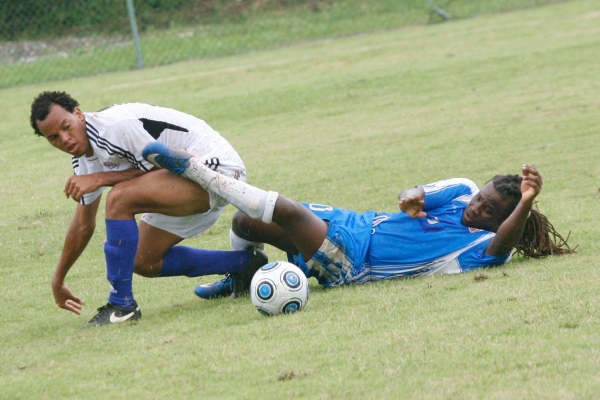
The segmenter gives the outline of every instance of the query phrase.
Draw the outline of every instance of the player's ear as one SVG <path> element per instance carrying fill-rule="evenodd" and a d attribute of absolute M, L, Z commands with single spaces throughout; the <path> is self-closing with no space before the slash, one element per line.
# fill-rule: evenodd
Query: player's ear
<path fill-rule="evenodd" d="M 73 113 L 81 122 L 85 122 L 85 117 L 83 113 L 80 109 L 79 107 L 75 107 L 73 111 Z"/>

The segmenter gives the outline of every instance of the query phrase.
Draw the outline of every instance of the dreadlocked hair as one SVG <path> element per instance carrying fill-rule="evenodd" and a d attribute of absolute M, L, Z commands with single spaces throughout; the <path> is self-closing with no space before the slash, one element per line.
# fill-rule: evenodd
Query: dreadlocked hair
<path fill-rule="evenodd" d="M 572 250 L 567 242 L 570 235 L 570 231 L 566 238 L 565 238 L 557 232 L 546 216 L 538 211 L 536 202 L 536 209 L 532 209 L 529 217 L 526 223 L 522 237 L 516 247 L 515 253 L 523 256 L 526 258 L 540 258 L 552 255 L 558 255 L 575 253 L 576 245 Z"/>
<path fill-rule="evenodd" d="M 557 232 L 546 216 L 540 212 L 535 201 L 535 209 L 532 209 L 529 217 L 526 222 L 522 236 L 517 246 L 514 254 L 521 255 L 525 258 L 541 258 L 552 255 L 558 255 L 575 253 L 577 246 L 571 249 L 567 242 L 570 235 L 570 231 L 566 238 Z M 496 175 L 491 181 L 496 191 L 504 198 L 510 199 L 512 202 L 511 207 L 504 218 L 508 217 L 517 205 L 521 198 L 521 187 L 522 177 L 518 175 Z"/>

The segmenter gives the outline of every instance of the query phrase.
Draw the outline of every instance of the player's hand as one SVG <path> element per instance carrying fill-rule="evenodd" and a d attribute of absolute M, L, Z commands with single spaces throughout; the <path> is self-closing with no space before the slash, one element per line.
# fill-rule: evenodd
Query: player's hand
<path fill-rule="evenodd" d="M 64 192 L 67 198 L 71 198 L 76 201 L 79 201 L 84 194 L 91 193 L 99 188 L 98 181 L 93 173 L 88 175 L 80 175 L 82 176 L 75 175 L 70 177 L 67 181 L 64 190 Z"/>
<path fill-rule="evenodd" d="M 73 294 L 71 290 L 64 284 L 56 285 L 53 284 L 52 288 L 55 301 L 57 305 L 61 308 L 65 309 L 74 313 L 80 316 L 84 301 L 80 298 Z"/>
<path fill-rule="evenodd" d="M 542 186 L 542 178 L 541 176 L 535 167 L 527 165 L 523 165 L 522 168 L 523 177 L 521 185 L 522 201 L 529 202 L 533 202 L 536 196 L 541 192 Z"/>
<path fill-rule="evenodd" d="M 418 195 L 414 196 L 406 197 L 399 199 L 399 208 L 411 217 L 414 218 L 422 218 L 428 216 L 422 209 L 424 205 L 424 199 Z"/>

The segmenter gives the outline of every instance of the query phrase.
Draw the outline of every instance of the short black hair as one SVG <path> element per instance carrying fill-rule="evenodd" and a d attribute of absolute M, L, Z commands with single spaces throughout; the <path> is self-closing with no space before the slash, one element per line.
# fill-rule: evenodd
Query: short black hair
<path fill-rule="evenodd" d="M 37 126 L 37 121 L 44 121 L 50 112 L 52 104 L 56 104 L 61 106 L 67 111 L 72 113 L 79 105 L 78 101 L 65 92 L 61 91 L 44 91 L 35 98 L 31 106 L 30 123 L 36 135 L 44 136 Z"/>

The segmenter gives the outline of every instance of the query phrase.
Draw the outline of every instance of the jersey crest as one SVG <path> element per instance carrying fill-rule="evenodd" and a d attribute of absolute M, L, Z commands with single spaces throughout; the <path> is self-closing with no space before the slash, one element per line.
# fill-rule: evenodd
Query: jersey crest
<path fill-rule="evenodd" d="M 425 233 L 429 233 L 440 232 L 446 229 L 445 228 L 444 226 L 437 226 L 440 222 L 438 218 L 436 217 L 432 217 L 434 218 L 418 218 L 418 221 L 422 229 Z"/>
<path fill-rule="evenodd" d="M 107 168 L 111 170 L 117 168 L 118 168 L 118 164 L 110 162 L 106 162 L 102 164 Z"/>

